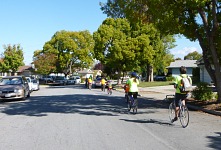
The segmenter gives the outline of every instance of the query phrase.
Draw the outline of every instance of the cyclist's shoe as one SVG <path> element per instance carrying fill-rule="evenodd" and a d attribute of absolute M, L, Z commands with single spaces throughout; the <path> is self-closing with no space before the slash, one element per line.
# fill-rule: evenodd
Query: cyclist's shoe
<path fill-rule="evenodd" d="M 171 120 L 172 123 L 178 120 L 178 118 L 176 116 L 173 120 L 172 118 L 172 122 Z"/>

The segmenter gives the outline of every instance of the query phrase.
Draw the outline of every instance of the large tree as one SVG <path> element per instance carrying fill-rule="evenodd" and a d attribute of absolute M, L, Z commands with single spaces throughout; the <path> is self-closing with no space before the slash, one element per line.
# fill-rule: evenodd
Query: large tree
<path fill-rule="evenodd" d="M 78 31 L 80 32 L 67 31 L 61 30 L 63 31 L 56 32 L 53 36 L 50 41 L 46 42 L 43 48 L 43 53 L 50 53 L 55 55 L 56 59 L 56 72 L 59 73 L 63 73 L 66 75 L 70 73 L 71 73 L 72 68 L 77 69 L 85 68 L 89 67 L 93 63 L 93 59 L 92 57 L 93 53 L 93 49 L 94 43 L 92 35 L 87 31 Z"/>
<path fill-rule="evenodd" d="M 127 19 L 122 19 L 118 18 L 118 19 L 109 18 L 104 20 L 102 24 L 94 34 L 95 46 L 94 53 L 96 59 L 101 61 L 101 63 L 108 67 L 112 68 L 112 72 L 118 72 L 120 76 L 122 72 L 132 71 L 136 71 L 140 70 L 140 68 L 144 67 L 148 68 L 153 65 L 153 59 L 159 51 L 163 49 L 162 41 L 160 40 L 160 36 L 155 28 L 151 25 L 145 25 L 141 23 L 130 24 Z"/>
<path fill-rule="evenodd" d="M 129 20 L 141 20 L 147 22 L 153 22 L 161 31 L 161 33 L 168 34 L 181 34 L 192 41 L 198 40 L 203 52 L 203 58 L 205 66 L 216 87 L 218 91 L 218 102 L 221 103 L 221 50 L 221 31 L 220 27 L 221 19 L 221 2 L 218 0 L 150 0 L 146 1 L 142 0 L 133 0 L 129 1 L 125 0 L 110 0 L 104 5 L 102 5 L 102 10 L 110 16 L 114 16 L 118 12 L 125 15 Z"/>
<path fill-rule="evenodd" d="M 33 63 L 36 69 L 36 72 L 40 74 L 47 75 L 51 73 L 51 72 L 55 72 L 56 68 L 56 56 L 55 54 L 47 53 L 43 53 L 42 50 L 37 50 L 34 52 Z"/>
<path fill-rule="evenodd" d="M 1 72 L 12 72 L 13 74 L 17 71 L 19 67 L 24 65 L 24 61 L 23 63 L 24 58 L 23 54 L 23 50 L 19 44 L 17 45 L 12 45 L 8 44 L 10 45 L 4 45 L 4 48 L 5 50 L 1 56 L 0 67 Z"/>
<path fill-rule="evenodd" d="M 96 32 L 94 32 L 93 37 L 95 42 L 94 53 L 94 57 L 98 60 L 103 64 L 109 68 L 112 68 L 113 72 L 119 72 L 119 73 L 127 71 L 134 68 L 135 67 L 130 64 L 136 64 L 135 55 L 128 45 L 129 45 L 130 43 L 131 47 L 135 47 L 131 45 L 134 43 L 130 42 L 133 40 L 130 37 L 131 31 L 129 22 L 125 19 L 119 19 L 115 20 L 111 18 L 104 20 Z"/>

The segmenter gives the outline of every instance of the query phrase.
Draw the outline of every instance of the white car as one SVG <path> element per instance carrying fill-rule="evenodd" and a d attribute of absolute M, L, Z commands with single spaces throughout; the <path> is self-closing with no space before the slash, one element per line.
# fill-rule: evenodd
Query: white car
<path fill-rule="evenodd" d="M 32 90 L 35 91 L 39 90 L 40 89 L 39 82 L 37 79 L 31 79 L 32 85 Z"/>
<path fill-rule="evenodd" d="M 73 77 L 75 78 L 75 84 L 80 84 L 81 82 L 81 78 L 78 76 Z"/>
<path fill-rule="evenodd" d="M 24 77 L 27 79 L 29 87 L 29 89 L 32 93 L 33 89 L 31 88 L 33 88 L 33 84 L 30 77 Z"/>

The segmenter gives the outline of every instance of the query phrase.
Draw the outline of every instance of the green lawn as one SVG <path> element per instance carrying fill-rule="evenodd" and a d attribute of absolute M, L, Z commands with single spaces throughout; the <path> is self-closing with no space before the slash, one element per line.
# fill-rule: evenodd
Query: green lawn
<path fill-rule="evenodd" d="M 137 86 L 142 87 L 147 87 L 160 86 L 164 86 L 171 85 L 174 83 L 171 81 L 155 81 L 153 82 L 139 82 L 141 83 Z"/>
<path fill-rule="evenodd" d="M 138 86 L 139 87 L 147 87 L 160 86 L 164 86 L 171 85 L 174 83 L 171 81 L 156 81 L 152 82 L 140 82 Z M 123 85 L 120 85 L 114 84 L 112 85 L 116 88 L 122 88 Z"/>

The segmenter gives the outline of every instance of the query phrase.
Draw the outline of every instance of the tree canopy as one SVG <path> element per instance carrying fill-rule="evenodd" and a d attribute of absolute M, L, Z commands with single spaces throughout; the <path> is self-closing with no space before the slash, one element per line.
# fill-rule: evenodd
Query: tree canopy
<path fill-rule="evenodd" d="M 67 31 L 61 30 L 63 31 L 56 32 L 52 37 L 50 41 L 46 42 L 43 48 L 42 53 L 45 54 L 54 54 L 56 62 L 55 63 L 56 65 L 55 72 L 67 74 L 70 73 L 71 69 L 72 68 L 76 69 L 81 68 L 85 68 L 89 67 L 93 63 L 93 59 L 92 57 L 93 53 L 93 49 L 94 43 L 92 35 L 87 31 L 78 31 L 80 32 Z"/>
<path fill-rule="evenodd" d="M 24 61 L 23 63 L 24 58 L 23 54 L 23 50 L 19 44 L 17 45 L 12 45 L 8 44 L 10 45 L 4 45 L 4 48 L 5 50 L 1 56 L 0 65 L 1 72 L 10 72 L 15 73 L 18 69 L 20 66 L 24 65 Z"/>
<path fill-rule="evenodd" d="M 189 53 L 185 56 L 184 55 L 184 60 L 198 60 L 202 58 L 202 54 L 201 54 L 196 51 Z"/>
<path fill-rule="evenodd" d="M 140 23 L 132 24 L 126 19 L 118 18 L 119 19 L 107 18 L 93 35 L 95 43 L 94 51 L 94 55 L 96 59 L 101 61 L 102 64 L 106 65 L 110 68 L 115 72 L 138 71 L 143 67 L 144 69 L 147 66 L 153 65 L 154 61 L 153 61 L 157 54 L 164 50 L 163 43 L 160 37 L 160 35 L 154 27 L 153 25 L 149 24 L 150 25 Z"/>
<path fill-rule="evenodd" d="M 182 34 L 187 38 L 192 41 L 198 40 L 203 52 L 203 58 L 206 69 L 213 81 L 218 91 L 218 102 L 221 102 L 221 43 L 221 31 L 220 27 L 221 19 L 221 2 L 217 0 L 154 0 L 150 0 L 146 1 L 142 0 L 133 0 L 129 1 L 121 0 L 109 0 L 104 4 L 101 3 L 101 10 L 109 16 L 115 16 L 117 14 L 121 14 L 119 15 L 127 18 L 127 19 L 135 21 L 140 20 L 147 23 L 154 23 L 156 27 L 160 30 L 162 34 Z"/>
<path fill-rule="evenodd" d="M 36 72 L 40 74 L 47 75 L 51 73 L 51 72 L 55 72 L 56 68 L 56 56 L 55 54 L 47 53 L 43 53 L 42 50 L 37 50 L 34 52 L 33 63 L 36 69 Z"/>

